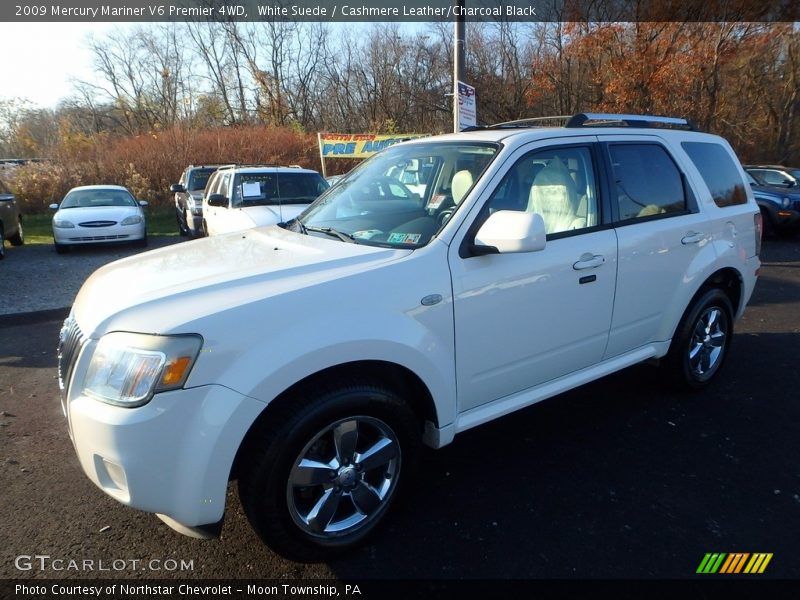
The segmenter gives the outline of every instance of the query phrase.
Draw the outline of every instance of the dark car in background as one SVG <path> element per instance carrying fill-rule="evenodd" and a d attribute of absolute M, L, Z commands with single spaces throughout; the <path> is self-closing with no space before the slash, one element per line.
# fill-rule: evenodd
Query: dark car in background
<path fill-rule="evenodd" d="M 775 165 L 746 165 L 744 167 L 747 172 L 755 178 L 760 185 L 788 188 L 796 188 L 800 189 L 800 168 Z"/>
<path fill-rule="evenodd" d="M 750 184 L 757 203 L 762 214 L 764 236 L 775 234 L 784 237 L 791 237 L 800 231 L 800 189 L 793 189 L 762 185 L 749 171 L 749 169 L 745 169 L 745 173 Z"/>
<path fill-rule="evenodd" d="M 202 196 L 209 178 L 221 165 L 191 165 L 183 171 L 179 182 L 170 186 L 170 192 L 175 194 L 175 207 L 177 224 L 181 235 L 195 237 L 203 235 L 202 222 Z"/>
<path fill-rule="evenodd" d="M 24 242 L 24 237 L 22 223 L 22 218 L 16 198 L 2 181 L 0 181 L 0 260 L 4 258 L 4 241 L 7 239 L 13 246 L 21 246 Z"/>

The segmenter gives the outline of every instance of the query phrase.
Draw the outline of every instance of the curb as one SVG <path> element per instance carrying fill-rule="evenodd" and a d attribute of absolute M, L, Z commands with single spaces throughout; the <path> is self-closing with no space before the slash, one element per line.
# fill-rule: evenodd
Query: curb
<path fill-rule="evenodd" d="M 64 320 L 69 314 L 71 306 L 62 308 L 50 309 L 38 311 L 6 314 L 0 315 L 0 328 L 5 328 L 30 325 L 59 320 Z"/>

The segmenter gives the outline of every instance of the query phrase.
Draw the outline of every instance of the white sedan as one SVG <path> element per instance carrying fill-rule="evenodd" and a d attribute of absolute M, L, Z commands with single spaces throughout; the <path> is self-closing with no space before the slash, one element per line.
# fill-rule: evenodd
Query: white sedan
<path fill-rule="evenodd" d="M 120 242 L 135 242 L 146 247 L 147 239 L 145 215 L 142 207 L 148 204 L 144 201 L 137 201 L 126 187 L 114 185 L 91 185 L 72 188 L 66 195 L 60 204 L 52 204 L 49 208 L 57 210 L 52 221 L 54 244 L 56 252 L 63 253 L 69 250 L 70 246 L 97 243 Z"/>

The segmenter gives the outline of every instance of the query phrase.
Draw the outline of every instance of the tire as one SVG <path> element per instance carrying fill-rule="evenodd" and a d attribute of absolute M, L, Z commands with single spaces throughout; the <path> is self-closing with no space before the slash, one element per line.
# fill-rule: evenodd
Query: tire
<path fill-rule="evenodd" d="M 184 214 L 185 221 L 186 225 L 186 235 L 190 238 L 194 238 L 198 236 L 197 230 L 194 230 L 188 226 L 189 220 L 193 218 L 187 208 Z"/>
<path fill-rule="evenodd" d="M 190 235 L 190 232 L 188 228 L 187 221 L 185 221 L 185 214 L 183 211 L 176 208 L 176 219 L 180 236 L 185 237 Z"/>
<path fill-rule="evenodd" d="M 18 223 L 18 228 L 16 233 L 8 238 L 11 245 L 16 246 L 20 246 L 24 244 L 24 235 L 22 222 L 21 219 Z"/>
<path fill-rule="evenodd" d="M 239 493 L 245 513 L 254 529 L 268 546 L 283 557 L 300 562 L 313 562 L 325 560 L 352 548 L 364 541 L 384 519 L 392 503 L 413 472 L 420 450 L 421 430 L 415 415 L 396 393 L 378 382 L 352 381 L 348 383 L 333 382 L 326 386 L 311 387 L 297 394 L 261 424 L 248 439 L 256 441 L 247 450 L 239 479 Z M 302 462 L 326 466 L 320 468 L 300 467 Z"/>
<path fill-rule="evenodd" d="M 677 329 L 664 364 L 671 385 L 682 389 L 699 390 L 708 386 L 722 367 L 729 351 L 733 333 L 733 311 L 728 297 L 719 288 L 711 288 L 700 294 L 687 311 Z"/>
<path fill-rule="evenodd" d="M 769 211 L 763 208 L 760 208 L 762 219 L 762 239 L 772 238 L 775 234 L 775 230 Z"/>
<path fill-rule="evenodd" d="M 54 247 L 57 254 L 65 254 L 69 252 L 70 248 L 69 246 L 65 244 L 61 244 L 54 242 Z"/>
<path fill-rule="evenodd" d="M 148 238 L 147 233 L 145 230 L 143 238 L 135 242 L 136 246 L 140 247 L 141 248 L 146 248 L 148 245 Z"/>

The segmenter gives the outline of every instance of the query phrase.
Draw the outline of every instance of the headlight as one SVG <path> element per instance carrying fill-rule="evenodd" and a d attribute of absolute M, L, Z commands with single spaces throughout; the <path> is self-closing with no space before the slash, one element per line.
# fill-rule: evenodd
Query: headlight
<path fill-rule="evenodd" d="M 143 219 L 140 215 L 132 215 L 127 217 L 121 221 L 121 225 L 125 226 L 126 225 L 133 225 L 141 223 Z"/>
<path fill-rule="evenodd" d="M 64 219 L 59 219 L 57 218 L 53 220 L 53 224 L 55 228 L 74 228 L 75 226 L 74 224 Z"/>
<path fill-rule="evenodd" d="M 160 336 L 119 332 L 115 332 L 102 337 L 94 350 L 83 384 L 83 394 L 114 405 L 129 407 L 141 406 L 149 401 L 154 393 L 179 388 L 183 386 L 199 353 L 203 339 L 197 335 Z"/>

